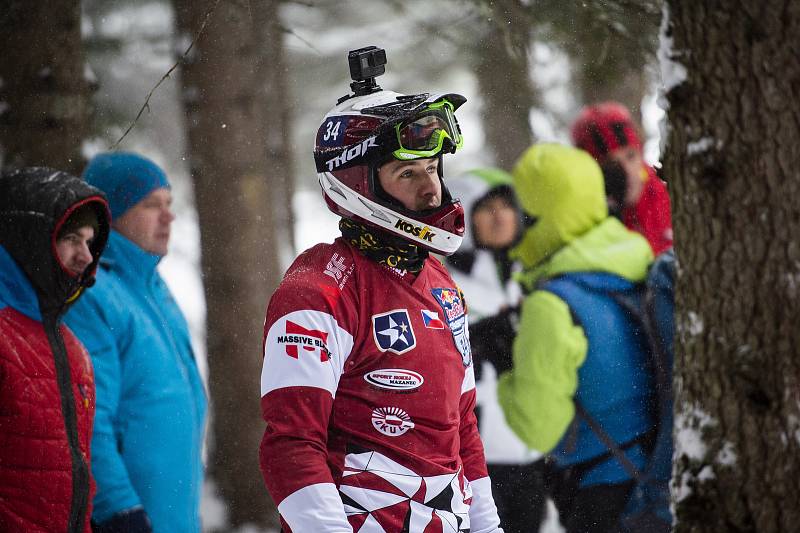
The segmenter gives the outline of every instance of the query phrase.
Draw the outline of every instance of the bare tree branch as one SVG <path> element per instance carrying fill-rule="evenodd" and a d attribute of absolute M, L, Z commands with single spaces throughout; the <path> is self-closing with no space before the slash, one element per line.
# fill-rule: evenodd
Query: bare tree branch
<path fill-rule="evenodd" d="M 295 31 L 293 29 L 281 24 L 280 27 L 282 31 L 295 37 L 303 43 L 309 48 L 320 56 L 324 56 L 323 52 L 318 49 L 309 41 L 300 35 Z"/>
<path fill-rule="evenodd" d="M 164 81 L 169 78 L 171 74 L 178 66 L 184 62 L 196 43 L 203 34 L 210 19 L 221 0 L 216 0 L 212 6 L 205 15 L 203 22 L 198 32 L 190 44 L 184 52 L 148 93 L 143 104 L 134 119 L 119 139 L 110 146 L 108 150 L 116 150 L 128 134 L 135 126 L 145 110 L 149 110 L 149 102 L 153 94 Z"/>

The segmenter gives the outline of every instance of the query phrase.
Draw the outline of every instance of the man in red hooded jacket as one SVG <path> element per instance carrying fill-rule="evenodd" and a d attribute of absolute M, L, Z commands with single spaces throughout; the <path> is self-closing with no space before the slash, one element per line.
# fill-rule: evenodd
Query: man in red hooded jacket
<path fill-rule="evenodd" d="M 54 532 L 89 533 L 94 483 L 90 474 L 90 444 L 94 416 L 95 390 L 91 364 L 85 349 L 60 319 L 69 307 L 94 280 L 94 272 L 108 237 L 110 215 L 102 193 L 74 176 L 47 168 L 28 168 L 0 177 L 0 531 L 7 533 Z"/>
<path fill-rule="evenodd" d="M 626 174 L 625 198 L 620 210 L 622 220 L 625 226 L 644 235 L 657 255 L 672 247 L 672 228 L 669 196 L 665 185 L 657 176 L 653 168 L 643 162 L 642 144 L 628 110 L 621 104 L 614 102 L 605 102 L 584 108 L 573 125 L 571 133 L 573 142 L 577 147 L 587 151 L 602 165 L 613 161 L 620 165 Z"/>

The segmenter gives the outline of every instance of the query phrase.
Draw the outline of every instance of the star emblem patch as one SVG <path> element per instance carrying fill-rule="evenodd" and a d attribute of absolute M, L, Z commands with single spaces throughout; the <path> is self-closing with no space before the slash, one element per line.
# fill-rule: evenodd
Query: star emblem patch
<path fill-rule="evenodd" d="M 398 309 L 384 313 L 373 315 L 372 319 L 373 327 L 373 334 L 376 345 L 381 352 L 391 352 L 400 355 L 414 348 L 416 344 L 416 340 L 413 331 L 408 313 L 406 309 Z"/>

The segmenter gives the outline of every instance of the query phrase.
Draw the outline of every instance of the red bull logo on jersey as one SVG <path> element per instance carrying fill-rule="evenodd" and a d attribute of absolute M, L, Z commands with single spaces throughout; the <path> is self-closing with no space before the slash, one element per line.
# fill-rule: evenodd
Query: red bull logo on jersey
<path fill-rule="evenodd" d="M 461 299 L 458 292 L 454 289 L 444 288 L 434 288 L 432 291 L 433 295 L 442 307 L 446 318 L 448 322 L 458 319 L 460 317 L 465 315 L 465 310 Z"/>
<path fill-rule="evenodd" d="M 371 419 L 373 427 L 378 431 L 383 434 L 390 437 L 395 437 L 403 435 L 410 429 L 414 428 L 415 424 L 411 420 L 410 416 L 402 409 L 395 407 L 382 407 L 373 410 Z"/>
<path fill-rule="evenodd" d="M 467 326 L 467 319 L 465 307 L 459 291 L 453 288 L 433 288 L 431 291 L 434 297 L 442 308 L 448 326 L 453 336 L 454 342 L 462 357 L 462 362 L 466 368 L 472 364 L 471 347 L 469 341 L 469 336 Z"/>
<path fill-rule="evenodd" d="M 291 321 L 286 320 L 286 334 L 277 336 L 276 342 L 285 345 L 286 354 L 295 359 L 299 359 L 299 349 L 310 352 L 319 352 L 320 362 L 327 362 L 330 358 L 330 354 L 327 348 L 327 341 L 328 333 L 323 331 L 307 329 L 302 326 Z"/>

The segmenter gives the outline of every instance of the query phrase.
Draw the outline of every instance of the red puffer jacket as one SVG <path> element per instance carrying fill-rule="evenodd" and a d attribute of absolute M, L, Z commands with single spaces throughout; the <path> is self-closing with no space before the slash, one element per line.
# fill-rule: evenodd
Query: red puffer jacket
<path fill-rule="evenodd" d="M 61 532 L 67 530 L 73 496 L 73 463 L 62 408 L 54 355 L 50 348 L 43 324 L 28 317 L 10 307 L 0 310 L 0 451 L 0 519 L 0 530 L 6 532 Z M 59 329 L 63 340 L 71 375 L 77 426 L 77 437 L 82 460 L 88 465 L 90 461 L 90 444 L 95 404 L 93 376 L 88 354 L 71 332 L 63 324 Z M 88 532 L 94 486 L 87 474 L 84 482 L 90 484 L 86 499 L 83 531 Z M 40 497 L 33 499 L 30 495 L 37 492 Z"/>

